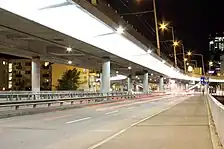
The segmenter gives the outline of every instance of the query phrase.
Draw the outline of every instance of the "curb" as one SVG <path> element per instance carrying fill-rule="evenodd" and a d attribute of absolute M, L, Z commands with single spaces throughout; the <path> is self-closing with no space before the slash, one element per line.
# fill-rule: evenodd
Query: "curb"
<path fill-rule="evenodd" d="M 207 112 L 208 116 L 208 119 L 210 134 L 213 147 L 213 149 L 224 149 L 221 142 L 217 132 L 216 129 L 212 115 L 211 109 L 210 106 L 208 99 L 209 98 L 207 94 L 207 97 L 205 101 L 206 105 Z"/>

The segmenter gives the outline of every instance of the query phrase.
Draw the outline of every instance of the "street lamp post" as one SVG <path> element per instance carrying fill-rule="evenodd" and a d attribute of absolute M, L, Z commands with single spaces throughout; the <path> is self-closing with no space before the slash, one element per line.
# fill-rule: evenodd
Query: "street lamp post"
<path fill-rule="evenodd" d="M 202 54 L 198 54 L 194 53 L 192 54 L 192 52 L 188 52 L 187 54 L 188 56 L 193 55 L 196 55 L 201 57 L 202 61 L 203 76 L 204 75 L 205 75 L 204 61 L 204 56 Z"/>
<path fill-rule="evenodd" d="M 175 45 L 175 40 L 174 29 L 172 25 L 171 27 L 172 33 L 173 43 L 174 43 L 173 47 L 174 53 L 175 67 L 177 67 L 177 58 L 176 51 L 176 47 L 178 44 Z"/>
<path fill-rule="evenodd" d="M 171 29 L 172 33 L 173 48 L 174 53 L 174 57 L 175 67 L 177 67 L 177 59 L 176 50 L 176 46 L 180 45 L 179 44 L 179 42 L 177 41 L 175 41 L 175 37 L 174 30 L 173 26 L 169 27 L 167 26 L 169 25 L 163 22 L 164 23 L 160 24 L 160 29 L 163 31 L 167 29 Z"/>
<path fill-rule="evenodd" d="M 156 4 L 155 0 L 153 0 L 153 4 L 154 16 L 156 31 L 156 35 L 157 45 L 157 54 L 160 56 L 161 55 L 160 50 L 160 44 L 159 33 L 158 24 L 157 15 L 156 8 Z"/>
<path fill-rule="evenodd" d="M 186 66 L 185 55 L 185 51 L 184 44 L 182 44 L 182 48 L 183 56 L 184 66 L 184 70 L 186 74 Z"/>

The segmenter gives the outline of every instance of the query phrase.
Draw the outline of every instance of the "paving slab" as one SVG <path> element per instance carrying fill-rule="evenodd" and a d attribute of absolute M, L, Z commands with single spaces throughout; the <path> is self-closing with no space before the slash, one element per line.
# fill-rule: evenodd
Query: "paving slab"
<path fill-rule="evenodd" d="M 125 132 L 110 140 L 96 148 L 99 149 L 213 149 L 210 133 L 208 119 L 207 110 L 205 102 L 205 96 L 194 96 L 177 105 L 172 108 L 161 113 L 149 119 L 144 121 L 133 127 L 132 127 Z"/>

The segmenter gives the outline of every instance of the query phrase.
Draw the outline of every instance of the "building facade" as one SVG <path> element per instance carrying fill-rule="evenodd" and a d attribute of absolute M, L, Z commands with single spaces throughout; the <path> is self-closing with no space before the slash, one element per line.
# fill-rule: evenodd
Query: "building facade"
<path fill-rule="evenodd" d="M 78 90 L 81 91 L 98 91 L 100 90 L 99 79 L 99 75 L 95 71 L 93 72 L 87 69 L 74 67 L 74 66 L 59 64 L 52 64 L 48 62 L 43 62 L 42 60 L 40 67 L 40 89 L 43 90 L 56 90 L 56 86 L 58 85 L 58 79 L 61 79 L 63 73 L 69 70 L 76 68 L 80 73 L 79 86 Z M 0 91 L 8 90 L 23 91 L 31 91 L 32 81 L 32 60 L 30 59 L 10 59 L 0 58 Z M 98 78 L 98 83 L 97 81 Z"/>
<path fill-rule="evenodd" d="M 31 89 L 31 73 L 32 69 L 31 66 L 32 60 L 28 59 L 0 59 L 0 90 L 17 90 L 30 91 Z M 40 81 L 41 90 L 51 90 L 52 84 L 52 68 L 50 63 L 48 62 L 41 62 L 40 77 Z"/>
<path fill-rule="evenodd" d="M 220 55 L 224 54 L 224 34 L 222 33 L 217 33 L 213 35 L 210 35 L 209 40 L 209 44 L 210 60 L 213 61 L 219 61 L 220 59 Z"/>
<path fill-rule="evenodd" d="M 12 71 L 9 71 L 9 77 L 10 76 L 12 76 L 12 80 L 9 79 L 9 84 L 13 84 L 12 85 L 12 90 L 31 90 L 31 83 L 32 78 L 31 73 L 32 69 L 31 64 L 32 64 L 32 60 L 28 59 L 12 59 L 14 60 L 10 60 L 8 64 L 9 64 L 9 70 L 12 68 Z M 40 84 L 41 90 L 51 90 L 51 89 L 52 83 L 51 85 L 52 71 L 51 64 L 48 62 L 41 62 L 40 75 Z M 11 83 L 10 82 L 11 80 Z"/>
<path fill-rule="evenodd" d="M 3 91 L 7 89 L 8 87 L 8 60 L 6 59 L 1 58 L 0 61 L 0 90 L 4 90 Z"/>

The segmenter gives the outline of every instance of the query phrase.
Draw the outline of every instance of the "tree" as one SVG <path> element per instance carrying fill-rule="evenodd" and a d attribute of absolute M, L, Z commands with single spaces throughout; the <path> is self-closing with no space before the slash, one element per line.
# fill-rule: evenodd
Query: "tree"
<path fill-rule="evenodd" d="M 77 90 L 79 86 L 80 72 L 81 71 L 78 71 L 75 67 L 73 70 L 69 70 L 65 72 L 64 73 L 61 79 L 58 79 L 58 86 L 56 88 L 59 90 Z"/>

